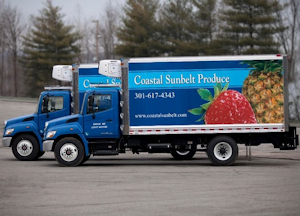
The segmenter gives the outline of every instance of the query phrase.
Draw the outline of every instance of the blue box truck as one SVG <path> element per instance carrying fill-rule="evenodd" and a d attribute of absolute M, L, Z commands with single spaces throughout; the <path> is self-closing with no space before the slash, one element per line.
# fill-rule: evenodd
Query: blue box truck
<path fill-rule="evenodd" d="M 121 64 L 100 62 L 99 71 L 107 76 L 122 78 L 122 86 L 99 88 L 86 91 L 79 114 L 65 117 L 46 122 L 45 133 L 43 145 L 45 151 L 54 151 L 55 157 L 58 163 L 63 166 L 77 166 L 88 160 L 89 156 L 116 155 L 130 150 L 134 153 L 144 152 L 155 153 L 169 153 L 176 159 L 191 159 L 198 150 L 206 151 L 209 159 L 215 165 L 232 165 L 238 157 L 238 144 L 243 144 L 248 147 L 265 143 L 272 143 L 274 147 L 284 150 L 295 149 L 298 145 L 298 137 L 295 127 L 290 127 L 288 118 L 287 59 L 285 55 L 254 55 L 248 56 L 181 57 L 153 58 L 134 58 L 123 60 Z M 106 66 L 107 70 L 100 70 Z"/>

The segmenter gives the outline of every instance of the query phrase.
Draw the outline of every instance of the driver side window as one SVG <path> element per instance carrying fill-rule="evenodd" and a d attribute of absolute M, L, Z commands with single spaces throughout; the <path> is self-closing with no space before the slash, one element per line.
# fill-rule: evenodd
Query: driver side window
<path fill-rule="evenodd" d="M 48 97 L 44 97 L 43 99 L 42 106 L 42 113 L 47 113 L 57 111 L 63 109 L 63 97 L 61 96 L 52 96 Z"/>
<path fill-rule="evenodd" d="M 105 95 L 93 95 L 89 96 L 88 101 L 88 105 L 87 114 L 95 113 L 97 112 L 101 112 L 107 110 L 111 108 L 111 95 L 107 95 L 109 94 Z"/>

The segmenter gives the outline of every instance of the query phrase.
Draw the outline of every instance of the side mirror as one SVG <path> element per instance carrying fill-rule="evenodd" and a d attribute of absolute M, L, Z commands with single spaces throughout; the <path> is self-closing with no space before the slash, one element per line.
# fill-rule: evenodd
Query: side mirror
<path fill-rule="evenodd" d="M 54 98 L 52 98 L 51 101 L 51 112 L 55 111 L 55 108 L 56 102 Z"/>
<path fill-rule="evenodd" d="M 42 113 L 47 113 L 48 111 L 48 107 L 49 97 L 47 96 L 43 98 L 42 105 Z"/>
<path fill-rule="evenodd" d="M 41 113 L 47 113 L 47 118 L 49 116 L 48 111 L 49 113 L 48 108 L 48 106 L 49 98 L 50 97 L 47 96 L 43 97 L 42 104 L 42 108 Z"/>
<path fill-rule="evenodd" d="M 93 96 L 89 96 L 88 98 L 88 102 L 87 113 L 88 114 L 94 113 L 94 108 L 93 110 L 94 105 L 93 107 L 94 103 L 94 99 Z"/>

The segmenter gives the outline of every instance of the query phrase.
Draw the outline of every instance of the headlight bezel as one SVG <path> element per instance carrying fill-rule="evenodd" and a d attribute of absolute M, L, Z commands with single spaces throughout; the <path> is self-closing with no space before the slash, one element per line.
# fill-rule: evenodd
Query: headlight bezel
<path fill-rule="evenodd" d="M 11 129 L 6 129 L 5 132 L 5 136 L 10 135 L 14 132 L 14 128 L 9 128 Z"/>
<path fill-rule="evenodd" d="M 53 138 L 55 136 L 56 132 L 57 131 L 49 131 L 48 133 L 47 131 L 46 138 L 46 139 L 51 138 Z"/>

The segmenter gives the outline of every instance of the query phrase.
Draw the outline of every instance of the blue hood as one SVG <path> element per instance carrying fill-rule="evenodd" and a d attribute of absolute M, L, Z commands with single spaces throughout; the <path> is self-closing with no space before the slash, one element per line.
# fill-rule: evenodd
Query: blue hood
<path fill-rule="evenodd" d="M 34 119 L 38 117 L 37 116 L 36 114 L 29 114 L 31 115 L 18 116 L 20 117 L 13 118 L 6 120 L 7 124 L 6 122 L 6 127 L 4 128 L 8 128 L 7 127 L 16 123 L 25 122 L 32 121 L 36 120 Z"/>
<path fill-rule="evenodd" d="M 52 126 L 58 125 L 74 122 L 78 122 L 81 118 L 82 120 L 82 115 L 78 114 L 74 115 L 70 115 L 62 117 L 48 121 L 45 123 L 47 126 L 47 128 L 54 127 Z"/>

